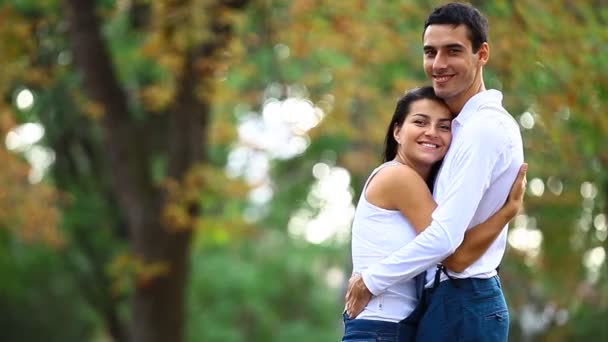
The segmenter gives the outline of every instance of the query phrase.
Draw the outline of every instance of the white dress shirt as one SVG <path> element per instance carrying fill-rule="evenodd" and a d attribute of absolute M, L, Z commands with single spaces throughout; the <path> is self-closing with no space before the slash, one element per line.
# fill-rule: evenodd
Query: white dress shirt
<path fill-rule="evenodd" d="M 466 230 L 486 220 L 504 204 L 513 182 L 523 161 L 523 144 L 518 124 L 502 106 L 502 93 L 496 90 L 487 90 L 472 97 L 453 121 L 452 128 L 453 139 L 436 182 L 434 196 L 438 206 L 433 213 L 431 225 L 411 242 L 362 272 L 363 280 L 372 294 L 378 295 L 396 282 L 412 278 L 426 269 L 430 269 L 428 281 L 433 278 L 435 265 L 453 253 L 463 240 Z M 455 278 L 489 278 L 496 274 L 495 269 L 500 263 L 505 251 L 507 230 L 505 228 L 489 248 L 484 255 L 462 273 L 451 273 Z"/>

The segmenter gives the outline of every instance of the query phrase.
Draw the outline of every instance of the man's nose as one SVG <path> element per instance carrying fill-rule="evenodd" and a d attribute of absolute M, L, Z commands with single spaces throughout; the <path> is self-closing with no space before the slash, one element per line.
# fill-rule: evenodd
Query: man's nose
<path fill-rule="evenodd" d="M 433 62 L 433 68 L 435 71 L 439 71 L 444 69 L 447 68 L 447 56 L 443 53 L 438 51 Z"/>

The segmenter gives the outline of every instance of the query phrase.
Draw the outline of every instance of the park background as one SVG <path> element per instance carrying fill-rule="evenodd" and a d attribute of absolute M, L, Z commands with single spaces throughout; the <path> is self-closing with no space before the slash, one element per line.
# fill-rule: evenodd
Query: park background
<path fill-rule="evenodd" d="M 397 98 L 407 89 L 427 83 L 422 70 L 421 36 L 424 19 L 438 1 L 204 0 L 4 0 L 0 2 L 0 182 L 0 330 L 3 341 L 339 341 L 344 285 L 350 271 L 349 228 L 363 180 L 380 161 L 383 134 Z M 505 105 L 522 127 L 529 172 L 525 208 L 510 226 L 507 252 L 500 273 L 510 309 L 512 341 L 608 341 L 608 269 L 607 262 L 608 208 L 608 2 L 602 1 L 473 1 L 489 17 L 491 57 L 484 74 L 487 87 L 503 90 Z"/>

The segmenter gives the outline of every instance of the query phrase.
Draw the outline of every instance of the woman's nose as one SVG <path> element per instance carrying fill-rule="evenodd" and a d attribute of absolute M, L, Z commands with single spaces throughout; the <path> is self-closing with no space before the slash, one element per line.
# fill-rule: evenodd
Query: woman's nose
<path fill-rule="evenodd" d="M 425 132 L 426 135 L 431 136 L 436 136 L 437 134 L 437 130 L 435 126 L 430 124 Z"/>

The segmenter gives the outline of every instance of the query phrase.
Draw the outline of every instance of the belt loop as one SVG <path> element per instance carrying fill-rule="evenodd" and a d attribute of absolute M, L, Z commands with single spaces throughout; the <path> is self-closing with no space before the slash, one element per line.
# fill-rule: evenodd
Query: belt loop
<path fill-rule="evenodd" d="M 446 276 L 454 287 L 458 288 L 459 287 L 458 283 L 458 279 L 451 276 L 450 275 L 447 271 L 447 268 L 443 265 L 441 263 L 441 267 L 440 269 Z"/>
<path fill-rule="evenodd" d="M 437 264 L 437 268 L 434 279 L 433 288 L 437 288 L 439 286 L 440 280 L 440 275 L 444 267 L 442 264 Z"/>

